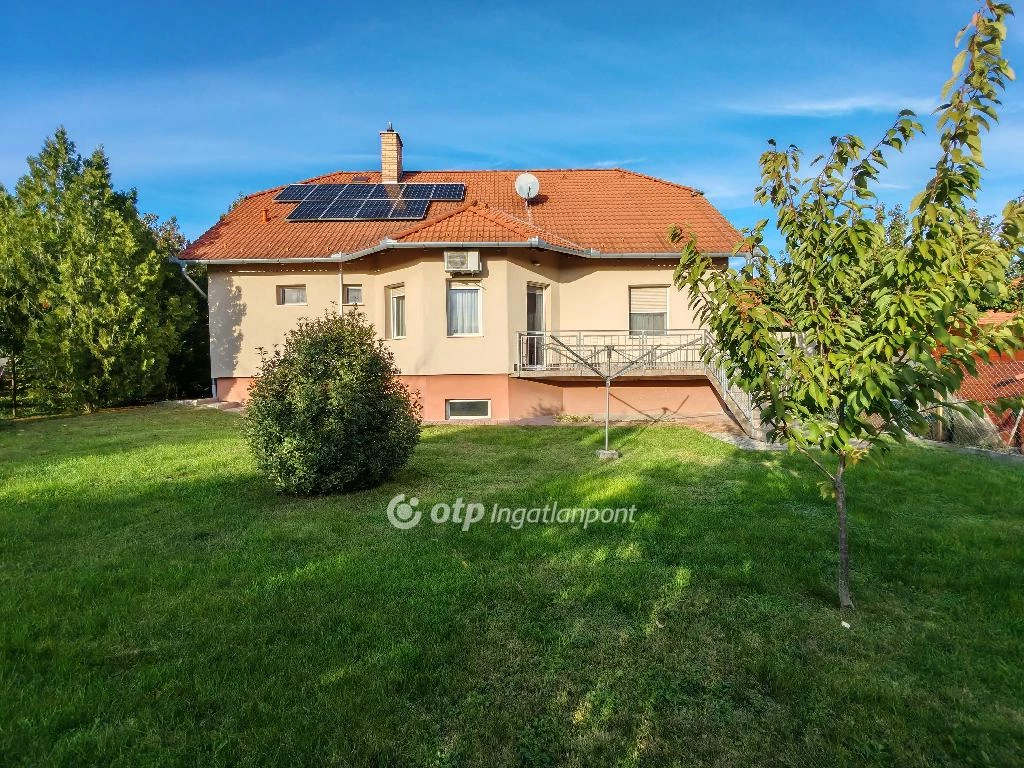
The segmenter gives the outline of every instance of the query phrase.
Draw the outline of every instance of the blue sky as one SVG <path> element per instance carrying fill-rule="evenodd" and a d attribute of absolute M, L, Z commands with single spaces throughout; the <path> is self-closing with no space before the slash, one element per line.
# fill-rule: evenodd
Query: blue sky
<path fill-rule="evenodd" d="M 752 205 L 758 158 L 768 137 L 800 145 L 810 158 L 825 148 L 832 134 L 854 132 L 873 142 L 903 106 L 925 112 L 936 103 L 953 55 L 953 36 L 974 10 L 969 0 L 836 3 L 809 2 L 649 3 L 644 2 L 484 3 L 295 3 L 55 4 L 5 1 L 0 43 L 0 183 L 10 186 L 25 169 L 25 160 L 59 124 L 65 124 L 83 152 L 104 144 L 119 187 L 137 187 L 143 210 L 178 219 L 187 237 L 196 238 L 239 194 L 334 170 L 377 167 L 380 131 L 390 119 L 404 137 L 406 168 L 626 167 L 700 188 L 739 227 L 750 225 L 765 214 Z M 985 144 L 988 172 L 980 202 L 983 212 L 994 212 L 1024 188 L 1024 86 L 1014 83 L 1006 95 L 1003 120 Z M 886 173 L 883 192 L 889 202 L 910 199 L 936 155 L 933 120 L 926 118 L 928 132 Z M 1007 57 L 1024 73 L 1023 19 L 1012 22 Z"/>

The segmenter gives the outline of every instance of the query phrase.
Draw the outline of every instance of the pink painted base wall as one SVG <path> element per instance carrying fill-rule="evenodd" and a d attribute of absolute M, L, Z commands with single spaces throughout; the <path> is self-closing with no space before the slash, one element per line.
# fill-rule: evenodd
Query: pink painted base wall
<path fill-rule="evenodd" d="M 491 420 L 501 422 L 518 422 L 552 417 L 562 414 L 603 416 L 605 407 L 605 390 L 603 384 L 592 382 L 547 382 L 518 379 L 503 375 L 448 375 L 444 376 L 401 376 L 409 387 L 420 393 L 424 419 L 428 421 L 444 421 L 446 399 L 491 399 Z M 613 385 L 611 392 L 611 414 L 614 419 L 657 418 L 721 415 L 727 412 L 708 382 L 696 380 L 626 381 Z"/>
<path fill-rule="evenodd" d="M 238 377 L 236 378 L 220 378 L 216 379 L 216 399 L 222 402 L 235 402 L 244 403 L 248 398 L 248 393 L 254 379 L 250 377 Z"/>
<path fill-rule="evenodd" d="M 452 399 L 491 399 L 491 421 L 500 423 L 523 422 L 566 414 L 598 417 L 604 415 L 605 391 L 602 383 L 569 381 L 550 382 L 519 379 L 502 374 L 470 375 L 399 376 L 411 389 L 419 393 L 425 421 L 445 421 L 445 400 Z M 710 384 L 701 379 L 680 380 L 634 380 L 615 383 L 611 390 L 611 414 L 613 419 L 667 418 L 720 415 L 727 412 Z M 217 396 L 220 401 L 246 402 L 252 378 L 217 378 Z"/>
<path fill-rule="evenodd" d="M 610 412 L 613 418 L 624 419 L 649 417 L 667 419 L 683 416 L 721 415 L 725 411 L 717 395 L 709 384 L 700 380 L 659 380 L 613 383 L 610 395 Z M 605 386 L 570 384 L 563 387 L 563 406 L 566 413 L 586 415 L 603 416 L 605 409 Z"/>
<path fill-rule="evenodd" d="M 445 400 L 450 399 L 491 399 L 491 421 L 506 422 L 510 420 L 509 401 L 508 376 L 500 374 L 482 375 L 451 375 L 403 376 L 399 377 L 410 389 L 419 393 L 423 411 L 423 419 L 427 421 L 445 421 Z"/>

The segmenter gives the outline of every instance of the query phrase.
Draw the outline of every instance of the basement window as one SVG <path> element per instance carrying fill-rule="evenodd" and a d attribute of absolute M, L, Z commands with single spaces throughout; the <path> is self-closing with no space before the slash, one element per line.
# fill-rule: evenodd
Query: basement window
<path fill-rule="evenodd" d="M 307 305 L 306 285 L 292 285 L 290 286 L 277 286 L 277 305 Z"/>
<path fill-rule="evenodd" d="M 471 400 L 445 400 L 446 412 L 446 419 L 450 420 L 467 419 L 489 419 L 491 414 L 491 401 L 487 399 Z"/>

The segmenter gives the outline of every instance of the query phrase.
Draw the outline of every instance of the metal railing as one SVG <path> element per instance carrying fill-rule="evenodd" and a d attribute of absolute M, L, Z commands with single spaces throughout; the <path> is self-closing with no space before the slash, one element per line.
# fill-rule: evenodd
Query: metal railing
<path fill-rule="evenodd" d="M 704 348 L 712 342 L 710 334 L 704 329 L 687 329 L 655 333 L 634 333 L 620 331 L 518 332 L 518 358 L 514 361 L 515 373 L 523 378 L 539 374 L 596 377 L 605 379 L 648 374 L 689 374 L 706 376 L 736 415 L 750 422 L 754 421 L 754 409 L 748 395 L 730 383 L 721 367 L 706 364 L 703 355 Z"/>
<path fill-rule="evenodd" d="M 627 331 L 519 332 L 517 371 L 525 373 L 532 371 L 545 371 L 568 375 L 597 376 L 624 375 L 616 372 L 627 366 L 630 371 L 654 370 L 686 372 L 702 372 L 704 365 L 700 354 L 706 333 L 701 330 L 684 330 L 657 334 L 647 333 L 631 334 Z"/>

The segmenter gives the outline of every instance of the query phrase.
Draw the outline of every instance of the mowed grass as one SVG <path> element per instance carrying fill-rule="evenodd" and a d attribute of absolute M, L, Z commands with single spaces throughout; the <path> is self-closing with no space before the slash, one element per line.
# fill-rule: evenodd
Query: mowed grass
<path fill-rule="evenodd" d="M 1024 467 L 946 452 L 909 448 L 851 472 L 853 587 L 858 607 L 845 630 L 835 606 L 835 522 L 831 502 L 820 499 L 815 476 L 798 457 L 741 452 L 684 428 L 619 428 L 612 437 L 626 456 L 608 465 L 594 460 L 601 433 L 595 428 L 428 427 L 411 464 L 384 488 L 346 496 L 300 499 L 278 496 L 253 470 L 235 416 L 210 411 L 153 407 L 80 417 L 3 423 L 0 441 L 0 762 L 15 765 L 562 765 L 795 766 L 1020 765 L 1024 728 Z M 389 526 L 384 507 L 397 492 L 419 497 L 422 508 L 458 497 L 511 506 L 638 506 L 633 525 L 473 526 L 468 532 L 427 522 L 405 532 Z"/>

